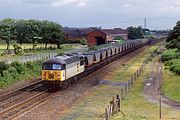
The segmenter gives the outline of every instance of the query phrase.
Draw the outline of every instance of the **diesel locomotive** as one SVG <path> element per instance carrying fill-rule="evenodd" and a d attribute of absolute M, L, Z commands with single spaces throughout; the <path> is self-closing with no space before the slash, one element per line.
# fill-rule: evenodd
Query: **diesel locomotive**
<path fill-rule="evenodd" d="M 149 44 L 150 40 L 144 39 L 142 40 L 137 40 L 129 41 L 125 43 L 121 44 L 113 44 L 110 46 L 94 51 L 92 51 L 86 52 L 82 54 L 74 53 L 70 54 L 66 54 L 62 56 L 57 56 L 53 58 L 49 59 L 43 63 L 42 68 L 42 81 L 43 79 L 45 85 L 49 88 L 60 88 L 65 85 L 67 85 L 83 77 L 111 62 L 135 50 L 148 44 Z"/>

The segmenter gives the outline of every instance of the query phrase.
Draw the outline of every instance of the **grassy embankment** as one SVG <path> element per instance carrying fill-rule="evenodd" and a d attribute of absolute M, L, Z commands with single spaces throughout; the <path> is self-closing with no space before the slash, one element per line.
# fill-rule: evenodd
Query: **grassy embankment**
<path fill-rule="evenodd" d="M 79 102 L 76 103 L 71 109 L 64 111 L 63 115 L 60 120 L 72 119 L 81 120 L 89 120 L 89 119 L 93 120 L 97 120 L 102 119 L 102 118 L 104 111 L 112 97 L 113 96 L 115 96 L 120 93 L 121 88 L 116 86 L 102 85 L 98 86 L 94 86 L 91 90 L 87 92 L 85 98 Z M 140 78 L 139 76 L 139 80 L 136 81 L 135 85 L 130 92 L 127 99 L 124 101 L 122 101 L 122 109 L 126 115 L 124 118 L 121 114 L 117 114 L 113 119 L 127 119 L 127 120 L 131 119 L 135 119 L 139 120 L 143 119 L 157 116 L 159 114 L 155 111 L 159 111 L 157 105 L 153 105 L 147 102 L 144 98 L 142 94 L 143 86 L 143 82 L 145 78 L 142 74 Z M 136 70 L 138 69 L 145 59 L 149 56 L 150 52 L 154 51 L 158 46 L 154 45 L 144 51 L 125 63 L 126 65 L 110 73 L 103 78 L 103 79 L 112 81 L 117 82 L 125 81 L 129 80 L 131 75 L 133 75 Z M 168 109 L 167 111 L 171 113 L 172 111 Z M 148 66 L 146 69 L 149 70 Z M 177 113 L 176 111 L 175 116 Z M 121 66 L 116 66 L 119 67 Z M 147 73 L 149 72 L 148 70 Z M 164 107 L 163 110 L 164 112 Z"/>
<path fill-rule="evenodd" d="M 163 72 L 163 77 L 164 81 L 162 89 L 165 96 L 176 101 L 180 101 L 180 75 L 178 75 L 174 73 L 173 73 L 169 70 L 168 69 L 164 69 Z"/>
<path fill-rule="evenodd" d="M 122 108 L 123 112 L 127 115 L 125 117 L 120 113 L 117 114 L 113 116 L 111 120 L 120 120 L 118 119 L 127 120 L 131 119 L 136 120 L 159 120 L 159 111 L 158 104 L 153 104 L 149 102 L 144 98 L 143 93 L 143 87 L 144 79 L 146 79 L 149 75 L 149 73 L 151 69 L 152 63 L 157 61 L 158 59 L 154 58 L 150 63 L 146 65 L 146 68 L 144 72 L 138 79 L 135 84 L 135 88 L 134 86 L 129 93 L 127 98 L 126 100 L 122 102 Z M 178 110 L 166 107 L 162 107 L 162 119 L 165 120 L 176 119 L 180 119 L 180 115 Z"/>
<path fill-rule="evenodd" d="M 28 62 L 24 64 L 18 62 L 14 62 L 10 64 L 11 65 L 1 63 L 1 67 L 4 66 L 6 66 L 4 70 L 1 69 L 0 72 L 1 72 L 0 77 L 0 88 L 4 88 L 13 84 L 20 81 L 32 79 L 37 78 L 40 76 L 41 72 L 42 61 L 37 61 L 35 62 Z"/>

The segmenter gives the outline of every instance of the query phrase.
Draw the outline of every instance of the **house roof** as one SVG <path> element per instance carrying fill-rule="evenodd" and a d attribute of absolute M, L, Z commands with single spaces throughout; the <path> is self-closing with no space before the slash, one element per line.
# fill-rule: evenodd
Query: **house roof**
<path fill-rule="evenodd" d="M 94 27 L 88 28 L 66 28 L 68 27 L 64 28 L 64 31 L 66 34 L 67 35 L 70 37 L 83 37 L 88 36 L 86 35 L 94 31 L 99 31 L 105 34 L 107 34 L 100 29 L 98 28 L 92 28 Z"/>
<path fill-rule="evenodd" d="M 112 29 L 101 29 L 102 31 L 109 35 L 110 34 L 128 34 L 128 31 L 120 28 L 116 28 Z"/>

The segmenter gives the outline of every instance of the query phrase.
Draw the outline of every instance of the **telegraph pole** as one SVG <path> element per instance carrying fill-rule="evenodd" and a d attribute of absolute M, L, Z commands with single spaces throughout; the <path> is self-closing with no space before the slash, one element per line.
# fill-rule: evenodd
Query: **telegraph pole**
<path fill-rule="evenodd" d="M 145 30 L 147 26 L 147 20 L 148 19 L 144 18 L 144 26 Z"/>

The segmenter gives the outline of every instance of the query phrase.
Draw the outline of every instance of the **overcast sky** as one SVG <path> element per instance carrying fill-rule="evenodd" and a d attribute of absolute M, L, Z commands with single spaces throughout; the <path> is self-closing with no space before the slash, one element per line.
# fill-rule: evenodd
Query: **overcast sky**
<path fill-rule="evenodd" d="M 60 23 L 64 26 L 73 27 L 79 27 L 102 26 L 103 28 L 107 28 L 120 27 L 125 28 L 129 26 L 140 26 L 138 25 L 144 26 L 144 18 L 147 17 L 147 28 L 154 29 L 171 29 L 175 24 L 177 20 L 180 20 L 180 0 L 0 0 L 0 19 L 6 18 L 25 19 L 46 19 Z"/>

